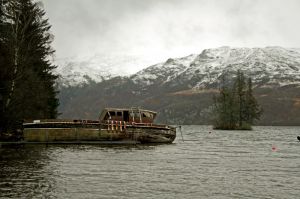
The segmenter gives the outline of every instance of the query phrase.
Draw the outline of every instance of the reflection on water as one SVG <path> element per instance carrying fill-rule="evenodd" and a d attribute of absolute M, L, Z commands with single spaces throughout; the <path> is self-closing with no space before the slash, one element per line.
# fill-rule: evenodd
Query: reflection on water
<path fill-rule="evenodd" d="M 179 135 L 174 144 L 162 145 L 131 145 L 119 146 L 77 145 L 28 146 L 14 148 L 4 147 L 0 148 L 0 198 L 135 198 L 300 198 L 300 143 L 296 138 L 300 133 L 300 127 L 256 127 L 254 131 L 213 131 L 207 126 L 183 126 L 184 143 Z"/>

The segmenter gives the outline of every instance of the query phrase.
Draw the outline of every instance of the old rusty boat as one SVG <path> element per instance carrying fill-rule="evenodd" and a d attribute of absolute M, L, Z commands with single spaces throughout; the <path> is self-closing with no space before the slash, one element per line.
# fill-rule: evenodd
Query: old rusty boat
<path fill-rule="evenodd" d="M 158 124 L 153 123 L 157 113 L 153 111 L 137 108 L 105 108 L 100 115 L 99 120 L 65 120 L 61 119 L 49 120 L 34 120 L 23 123 L 23 134 L 24 142 L 35 143 L 115 143 L 172 143 L 176 136 L 176 128 L 168 125 Z"/>

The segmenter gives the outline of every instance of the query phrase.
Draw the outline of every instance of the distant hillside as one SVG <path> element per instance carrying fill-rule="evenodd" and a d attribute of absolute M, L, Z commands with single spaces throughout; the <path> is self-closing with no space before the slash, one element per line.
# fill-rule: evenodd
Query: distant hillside
<path fill-rule="evenodd" d="M 62 87 L 60 94 L 61 105 L 60 107 L 61 117 L 68 118 L 89 118 L 93 119 L 97 118 L 102 108 L 107 107 L 121 107 L 140 106 L 146 108 L 155 110 L 159 112 L 158 119 L 161 122 L 180 124 L 210 124 L 210 112 L 213 95 L 217 94 L 220 80 L 222 76 L 233 77 L 237 70 L 241 70 L 253 79 L 256 97 L 261 104 L 264 110 L 264 114 L 259 124 L 270 125 L 300 125 L 300 54 L 298 49 L 286 49 L 279 47 L 253 48 L 238 48 L 222 47 L 214 49 L 207 49 L 198 54 L 191 55 L 183 58 L 169 59 L 165 62 L 151 66 L 129 77 L 115 77 L 98 83 L 92 82 L 83 86 Z"/>

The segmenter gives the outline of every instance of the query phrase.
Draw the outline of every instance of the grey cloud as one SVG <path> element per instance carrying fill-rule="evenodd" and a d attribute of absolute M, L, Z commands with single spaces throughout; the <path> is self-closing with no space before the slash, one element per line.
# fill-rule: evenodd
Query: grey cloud
<path fill-rule="evenodd" d="M 55 36 L 54 46 L 57 51 L 57 57 L 88 55 L 98 53 L 103 54 L 124 53 L 139 54 L 143 56 L 153 56 L 165 54 L 165 56 L 182 56 L 192 53 L 196 53 L 204 48 L 221 46 L 225 45 L 250 47 L 254 46 L 279 45 L 286 47 L 300 47 L 299 33 L 300 29 L 298 25 L 300 1 L 296 0 L 187 0 L 81 0 L 43 0 L 50 22 L 53 26 L 52 30 Z"/>

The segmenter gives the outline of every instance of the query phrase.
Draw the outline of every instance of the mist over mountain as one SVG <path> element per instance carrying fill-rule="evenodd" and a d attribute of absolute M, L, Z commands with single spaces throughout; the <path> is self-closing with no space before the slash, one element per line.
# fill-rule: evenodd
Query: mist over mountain
<path fill-rule="evenodd" d="M 98 83 L 102 81 L 110 79 L 117 76 L 127 76 L 132 74 L 138 71 L 136 67 L 140 66 L 144 63 L 153 63 L 153 61 L 142 58 L 138 56 L 119 54 L 115 54 L 110 56 L 98 54 L 93 55 L 95 56 L 87 57 L 72 57 L 56 60 L 56 63 L 58 66 L 54 72 L 59 75 L 58 82 L 59 86 L 79 86 L 85 84 L 89 84 L 90 82 L 94 82 Z"/>
<path fill-rule="evenodd" d="M 150 66 L 132 75 L 121 77 L 108 72 L 98 76 L 93 67 L 85 67 L 84 63 L 80 64 L 78 73 L 85 74 L 85 78 L 93 80 L 88 82 L 82 86 L 78 84 L 65 84 L 61 87 L 60 98 L 61 103 L 60 107 L 61 117 L 68 118 L 85 118 L 96 119 L 103 107 L 125 107 L 138 106 L 154 110 L 159 112 L 158 121 L 176 124 L 210 124 L 210 113 L 213 95 L 218 94 L 218 87 L 221 79 L 225 74 L 229 83 L 239 69 L 253 80 L 255 95 L 265 111 L 259 124 L 270 125 L 300 125 L 300 49 L 288 49 L 280 47 L 252 48 L 238 48 L 222 47 L 213 49 L 205 49 L 199 54 L 194 54 L 180 58 L 170 58 L 164 62 Z M 74 71 L 74 66 L 65 68 Z"/>

